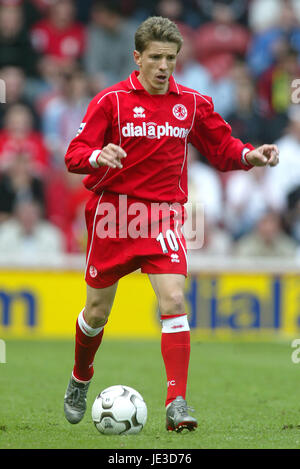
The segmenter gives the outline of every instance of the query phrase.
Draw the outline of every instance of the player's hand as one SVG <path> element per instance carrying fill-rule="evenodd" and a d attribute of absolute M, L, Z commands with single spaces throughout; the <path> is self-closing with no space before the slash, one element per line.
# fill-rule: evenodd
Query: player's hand
<path fill-rule="evenodd" d="M 254 166 L 276 166 L 279 162 L 279 151 L 276 145 L 265 144 L 251 151 L 246 154 L 246 158 L 249 163 Z"/>
<path fill-rule="evenodd" d="M 97 162 L 99 166 L 108 166 L 111 168 L 123 168 L 123 166 L 121 160 L 127 156 L 126 152 L 119 146 L 111 143 L 104 147 L 103 148 L 97 159 Z"/>

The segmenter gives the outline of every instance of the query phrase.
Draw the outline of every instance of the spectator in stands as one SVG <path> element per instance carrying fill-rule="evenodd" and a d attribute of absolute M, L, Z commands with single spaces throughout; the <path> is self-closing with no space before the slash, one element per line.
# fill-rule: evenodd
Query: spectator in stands
<path fill-rule="evenodd" d="M 215 78 L 219 78 L 226 75 L 230 70 L 237 55 L 244 57 L 248 47 L 250 39 L 250 34 L 246 27 L 236 22 L 234 17 L 234 13 L 231 6 L 219 1 L 213 3 L 213 16 L 212 21 L 204 24 L 197 29 L 195 41 L 198 60 L 207 67 Z"/>
<path fill-rule="evenodd" d="M 253 8 L 265 8 L 267 14 L 260 13 L 255 16 L 263 22 L 266 21 L 266 25 L 257 27 L 258 31 L 253 37 L 249 49 L 247 57 L 249 68 L 254 76 L 258 77 L 275 63 L 279 53 L 281 52 L 281 43 L 288 42 L 289 46 L 296 50 L 300 58 L 300 16 L 299 1 L 297 0 L 297 4 L 288 0 L 279 0 L 275 1 L 259 0 L 259 2 L 254 1 Z M 250 5 L 250 13 L 251 11 L 251 3 Z"/>
<path fill-rule="evenodd" d="M 55 97 L 59 96 L 62 88 L 65 76 L 72 74 L 78 69 L 78 62 L 69 61 L 62 61 L 56 57 L 52 56 L 43 56 L 39 61 L 38 65 L 39 77 L 32 79 L 26 81 L 26 93 L 30 100 L 35 103 L 35 108 L 40 116 L 43 113 L 45 108 L 49 101 Z"/>
<path fill-rule="evenodd" d="M 186 37 L 177 59 L 176 69 L 173 77 L 182 85 L 194 89 L 202 94 L 213 96 L 213 80 L 211 75 L 207 69 L 196 60 L 195 47 L 192 38 Z"/>
<path fill-rule="evenodd" d="M 52 165 L 61 168 L 64 166 L 64 156 L 70 141 L 74 138 L 82 121 L 82 117 L 85 113 L 90 99 L 88 88 L 88 83 L 84 73 L 79 70 L 77 70 L 72 73 L 67 73 L 63 75 L 61 85 L 60 93 L 48 102 L 45 106 L 42 116 L 42 126 L 47 146 L 51 156 L 51 161 Z"/>
<path fill-rule="evenodd" d="M 204 225 L 203 240 L 203 244 L 198 252 L 202 256 L 207 256 L 211 257 L 220 256 L 226 256 L 231 254 L 232 250 L 232 239 L 230 235 L 226 229 L 221 225 L 215 223 L 215 221 L 204 214 Z"/>
<path fill-rule="evenodd" d="M 222 187 L 218 173 L 216 170 L 200 160 L 200 156 L 197 150 L 193 146 L 189 145 L 188 150 L 188 160 L 189 194 L 189 201 L 192 205 L 197 203 L 203 205 L 205 213 L 210 220 L 212 220 L 216 223 L 221 223 L 223 216 L 223 198 Z"/>
<path fill-rule="evenodd" d="M 219 113 L 226 118 L 228 114 L 232 109 L 234 100 L 234 82 L 228 78 L 220 78 L 219 80 L 215 80 L 207 69 L 196 60 L 196 56 L 194 43 L 192 37 L 186 36 L 181 50 L 178 56 L 176 70 L 174 74 L 174 78 L 183 85 L 196 90 L 202 94 L 207 95 L 212 97 L 214 102 L 215 111 Z"/>
<path fill-rule="evenodd" d="M 31 25 L 43 16 L 47 15 L 47 11 L 49 6 L 49 0 L 30 0 L 29 2 L 25 0 L 16 0 L 14 1 L 19 1 L 24 3 L 24 9 L 26 13 L 27 22 L 30 26 Z"/>
<path fill-rule="evenodd" d="M 274 27 L 275 24 L 279 23 L 280 15 L 282 0 L 252 0 L 249 5 L 248 18 L 249 26 L 254 34 L 258 34 L 263 33 Z"/>
<path fill-rule="evenodd" d="M 298 52 L 291 48 L 283 41 L 281 47 L 281 52 L 278 56 L 275 65 L 272 66 L 259 77 L 257 84 L 257 99 L 259 112 L 265 122 L 264 131 L 264 137 L 265 141 L 273 141 L 279 138 L 282 134 L 284 129 L 287 125 L 288 121 L 287 111 L 291 104 L 292 84 L 294 80 L 300 76 L 300 66 L 298 62 Z"/>
<path fill-rule="evenodd" d="M 154 15 L 159 16 L 166 17 L 175 22 L 184 38 L 190 35 L 192 31 L 192 26 L 198 26 L 199 22 L 198 14 L 194 8 L 191 1 L 173 0 L 159 0 L 154 10 Z"/>
<path fill-rule="evenodd" d="M 292 237 L 298 244 L 300 247 L 300 184 L 290 192 L 287 197 L 287 207 L 283 214 L 285 225 L 288 232 Z"/>
<path fill-rule="evenodd" d="M 38 22 L 32 27 L 31 32 L 32 41 L 35 46 L 41 53 L 37 66 L 38 75 L 35 79 L 27 80 L 27 94 L 35 104 L 37 110 L 40 115 L 44 112 L 45 107 L 49 100 L 59 95 L 64 78 L 68 74 L 72 74 L 78 67 L 85 49 L 85 39 L 86 41 L 85 27 L 75 19 L 76 12 L 73 0 L 54 0 L 49 6 L 49 1 L 45 0 L 34 0 L 42 3 L 41 7 L 47 16 Z"/>
<path fill-rule="evenodd" d="M 249 141 L 258 146 L 264 141 L 263 132 L 264 128 L 262 119 L 258 111 L 258 106 L 255 85 L 248 68 L 244 62 L 237 61 L 232 71 L 232 76 L 234 84 L 234 96 L 231 100 L 235 103 L 231 108 L 231 112 L 227 114 L 226 118 L 232 128 L 232 132 L 233 136 L 242 140 L 243 141 Z"/>
<path fill-rule="evenodd" d="M 65 225 L 66 236 L 68 243 L 67 248 L 69 252 L 77 252 L 86 253 L 87 237 L 85 215 L 85 209 L 86 203 L 89 197 L 89 192 L 83 187 L 82 183 L 73 178 L 69 181 L 68 192 L 68 198 L 66 206 L 66 210 L 68 210 L 68 225 Z"/>
<path fill-rule="evenodd" d="M 272 29 L 275 25 L 280 24 L 282 12 L 282 8 L 285 7 L 284 3 L 287 3 L 288 9 L 284 9 L 284 14 L 287 15 L 293 14 L 298 22 L 300 22 L 300 5 L 299 0 L 250 0 L 248 8 L 248 19 L 249 25 L 252 31 L 256 34 L 262 33 L 270 29 Z"/>
<path fill-rule="evenodd" d="M 1 258 L 9 262 L 24 262 L 32 264 L 39 264 L 40 262 L 55 263 L 56 257 L 60 258 L 64 251 L 64 238 L 59 229 L 48 222 L 42 219 L 40 206 L 36 202 L 25 199 L 17 202 L 14 212 L 15 216 L 11 219 L 4 222 L 0 225 L 0 250 Z"/>
<path fill-rule="evenodd" d="M 13 66 L 6 66 L 0 69 L 0 78 L 5 82 L 6 92 L 5 100 L 5 104 L 10 104 L 20 102 L 24 99 L 25 89 L 25 76 L 23 71 L 21 68 Z M 2 105 L 0 110 L 2 113 Z"/>
<path fill-rule="evenodd" d="M 269 168 L 254 168 L 246 174 L 239 172 L 230 174 L 225 186 L 225 225 L 235 240 L 243 235 L 251 231 L 261 216 L 269 206 L 276 211 L 282 210 L 282 199 L 280 191 L 276 183 L 270 175 Z"/>
<path fill-rule="evenodd" d="M 217 171 L 201 161 L 197 150 L 189 144 L 188 154 L 189 196 L 189 201 L 186 206 L 188 221 L 185 225 L 185 235 L 192 248 L 202 255 L 224 255 L 230 253 L 231 243 L 231 237 L 222 229 L 223 209 L 223 196 L 221 183 Z"/>
<path fill-rule="evenodd" d="M 278 43 L 277 56 L 275 63 L 262 74 L 259 79 L 257 85 L 257 89 L 259 109 L 261 115 L 268 119 L 272 118 L 278 114 L 285 114 L 287 111 L 291 103 L 291 92 L 293 80 L 300 76 L 300 66 L 298 60 L 298 52 L 294 49 L 290 47 L 287 41 L 283 40 Z"/>
<path fill-rule="evenodd" d="M 34 171 L 32 169 L 32 163 L 29 156 L 25 154 L 15 154 L 11 159 L 5 171 L 0 174 L 0 222 L 9 217 L 13 214 L 14 206 L 20 199 L 33 200 L 39 203 L 44 213 L 45 206 L 44 189 L 44 185 L 43 181 L 34 175 Z"/>
<path fill-rule="evenodd" d="M 74 0 L 76 5 L 77 14 L 77 18 L 80 19 L 81 23 L 88 24 L 90 19 L 91 9 L 94 2 L 94 0 Z"/>
<path fill-rule="evenodd" d="M 135 67 L 133 57 L 128 56 L 128 51 L 133 50 L 134 44 L 134 35 L 135 27 L 121 15 L 117 0 L 108 0 L 106 1 L 96 1 L 92 9 L 92 21 L 87 31 L 87 47 L 85 57 L 85 68 L 94 86 L 95 94 L 103 89 L 127 77 Z"/>
<path fill-rule="evenodd" d="M 33 104 L 32 100 L 28 96 L 26 87 L 27 83 L 26 78 L 24 72 L 20 67 L 10 66 L 4 66 L 0 71 L 0 79 L 5 81 L 5 103 L 1 103 L 0 108 L 0 128 L 2 128 L 4 124 L 3 120 L 5 114 L 10 106 L 14 104 L 22 104 L 28 107 L 31 111 L 34 118 L 34 127 L 39 130 L 39 117 Z"/>
<path fill-rule="evenodd" d="M 150 16 L 165 16 L 170 18 L 177 24 L 185 25 L 190 28 L 194 28 L 199 26 L 201 22 L 201 16 L 195 3 L 195 0 L 178 0 L 174 1 L 154 0 L 144 0 L 142 1 L 134 0 L 135 7 L 131 14 L 132 17 L 136 20 L 138 24 Z M 121 0 L 121 3 L 127 3 L 127 0 Z"/>
<path fill-rule="evenodd" d="M 168 17 L 171 21 L 175 21 L 178 26 L 181 23 L 185 24 L 184 17 L 183 19 L 184 11 L 184 7 L 181 1 L 179 0 L 159 0 L 156 5 L 155 8 L 155 14 L 158 16 Z"/>
<path fill-rule="evenodd" d="M 35 174 L 41 176 L 45 175 L 48 165 L 48 153 L 44 143 L 43 136 L 33 128 L 33 117 L 29 108 L 21 104 L 13 104 L 7 111 L 4 117 L 4 127 L 0 132 L 0 171 L 5 169 L 10 163 L 11 159 L 15 157 L 16 154 L 27 154 L 32 162 L 32 169 Z"/>
<path fill-rule="evenodd" d="M 217 0 L 218 3 L 222 3 L 229 7 L 232 13 L 232 15 L 235 21 L 246 25 L 248 21 L 248 10 L 249 0 Z M 214 14 L 214 9 L 216 1 L 214 0 L 195 0 L 195 4 L 201 15 L 204 21 L 207 22 L 212 21 Z"/>
<path fill-rule="evenodd" d="M 294 104 L 289 108 L 288 115 L 288 126 L 285 135 L 278 140 L 276 142 L 280 152 L 280 163 L 277 168 L 272 168 L 272 171 L 269 171 L 269 176 L 272 181 L 272 185 L 275 186 L 280 194 L 282 201 L 283 208 L 287 208 L 288 194 L 290 193 L 299 186 L 300 176 L 300 108 L 299 104 Z"/>
<path fill-rule="evenodd" d="M 281 224 L 281 217 L 279 213 L 268 209 L 266 212 L 262 214 L 255 227 L 253 232 L 243 237 L 236 243 L 235 252 L 237 256 L 250 258 L 257 257 L 268 257 L 272 258 L 277 257 L 290 258 L 294 258 L 297 252 L 297 245 L 283 230 Z"/>
<path fill-rule="evenodd" d="M 48 56 L 52 56 L 64 62 L 77 60 L 81 59 L 85 49 L 85 27 L 75 19 L 76 11 L 73 0 L 52 0 L 49 5 L 47 17 L 41 20 L 32 27 L 31 32 L 32 43 L 37 51 L 41 54 Z"/>
<path fill-rule="evenodd" d="M 36 75 L 36 68 L 37 56 L 31 44 L 28 32 L 24 27 L 24 16 L 21 2 L 15 2 L 11 4 L 6 4 L 1 2 L 0 7 L 0 68 L 10 65 L 20 67 L 26 75 Z"/>
<path fill-rule="evenodd" d="M 46 199 L 47 213 L 49 221 L 59 227 L 65 235 L 67 242 L 66 248 L 68 252 L 84 252 L 86 245 L 86 232 L 84 207 L 90 195 L 88 190 L 82 185 L 82 176 L 59 171 L 51 173 L 51 180 L 49 180 L 46 189 Z"/>

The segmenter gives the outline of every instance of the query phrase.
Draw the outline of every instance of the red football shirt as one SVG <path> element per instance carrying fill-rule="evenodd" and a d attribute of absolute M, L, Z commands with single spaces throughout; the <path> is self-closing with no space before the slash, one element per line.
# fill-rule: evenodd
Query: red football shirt
<path fill-rule="evenodd" d="M 245 148 L 254 149 L 250 144 L 245 144 L 231 136 L 231 128 L 214 109 L 211 98 L 176 83 L 173 77 L 170 77 L 169 91 L 163 95 L 151 95 L 142 86 L 138 79 L 138 72 L 135 71 L 125 80 L 99 93 L 91 102 L 77 135 L 70 143 L 65 159 L 69 172 L 88 174 L 84 181 L 85 186 L 90 190 L 100 194 L 105 188 L 111 192 L 159 202 L 174 202 L 185 203 L 188 197 L 187 182 L 187 155 L 188 143 L 192 143 L 218 170 L 225 171 L 239 169 L 249 170 L 251 166 L 245 166 L 242 161 L 242 154 Z M 113 143 L 122 147 L 128 155 L 122 160 L 123 168 L 98 167 L 96 159 L 101 149 L 109 143 Z"/>

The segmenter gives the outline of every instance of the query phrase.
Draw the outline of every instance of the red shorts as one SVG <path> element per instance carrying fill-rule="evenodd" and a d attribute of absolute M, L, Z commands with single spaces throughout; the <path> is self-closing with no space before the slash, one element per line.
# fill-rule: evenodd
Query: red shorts
<path fill-rule="evenodd" d="M 186 243 L 181 230 L 184 218 L 184 207 L 179 204 L 170 204 L 164 203 L 158 207 L 157 203 L 116 194 L 105 191 L 101 195 L 93 193 L 86 206 L 86 220 L 88 236 L 85 279 L 88 285 L 95 288 L 103 288 L 113 285 L 122 277 L 138 269 L 144 273 L 155 274 L 169 273 L 187 275 L 187 264 Z"/>

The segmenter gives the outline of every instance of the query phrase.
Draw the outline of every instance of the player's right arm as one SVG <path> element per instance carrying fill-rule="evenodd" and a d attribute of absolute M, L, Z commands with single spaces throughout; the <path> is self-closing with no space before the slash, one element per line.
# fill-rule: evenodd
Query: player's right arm
<path fill-rule="evenodd" d="M 112 138 L 111 124 L 112 120 L 111 104 L 109 100 L 104 98 L 99 104 L 99 95 L 91 101 L 83 121 L 76 136 L 71 142 L 65 156 L 65 162 L 69 172 L 84 174 L 93 174 L 96 169 L 99 173 L 107 171 L 107 167 L 112 168 L 122 168 L 122 160 L 126 155 L 125 151 L 118 145 L 111 142 Z"/>

